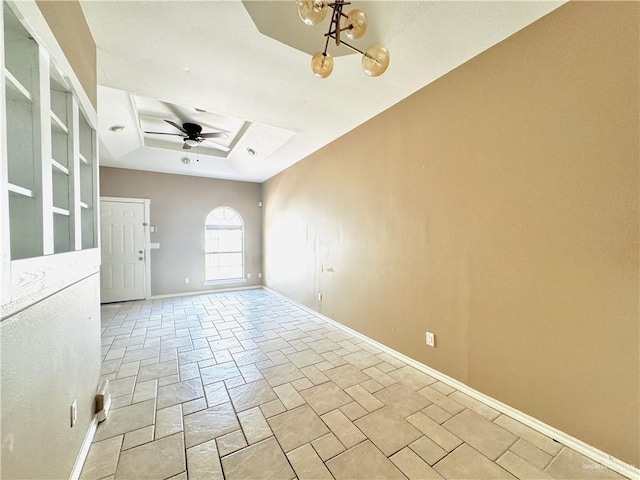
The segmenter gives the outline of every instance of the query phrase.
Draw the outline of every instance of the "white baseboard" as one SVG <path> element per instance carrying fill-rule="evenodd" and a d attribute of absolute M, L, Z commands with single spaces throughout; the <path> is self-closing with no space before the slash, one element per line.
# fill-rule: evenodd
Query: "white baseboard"
<path fill-rule="evenodd" d="M 193 296 L 201 295 L 206 294 L 221 293 L 239 291 L 246 290 L 263 289 L 262 285 L 253 285 L 255 286 L 237 287 L 224 288 L 209 290 L 197 291 L 177 293 L 172 294 L 154 295 L 150 297 L 150 301 L 151 300 L 176 297 Z"/>
<path fill-rule="evenodd" d="M 291 299 L 263 285 L 263 289 L 302 309 L 348 333 L 364 341 L 386 353 L 456 389 L 535 430 L 543 434 L 620 474 L 632 479 L 640 479 L 640 469 L 624 462 L 576 438 L 516 409 L 478 391 L 461 382 L 446 375 L 362 334 Z"/>
<path fill-rule="evenodd" d="M 72 471 L 70 476 L 70 480 L 78 480 L 87 457 L 96 432 L 97 427 L 99 422 L 97 416 L 94 415 L 86 433 L 80 450 L 78 454 Z"/>

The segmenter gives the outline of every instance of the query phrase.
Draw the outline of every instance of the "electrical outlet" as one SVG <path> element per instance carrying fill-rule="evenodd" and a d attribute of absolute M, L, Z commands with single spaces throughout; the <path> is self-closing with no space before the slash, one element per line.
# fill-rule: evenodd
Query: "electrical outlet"
<path fill-rule="evenodd" d="M 77 398 L 76 400 L 75 398 L 70 407 L 70 425 L 72 428 L 75 424 L 77 420 Z"/>
<path fill-rule="evenodd" d="M 247 273 L 246 276 L 247 279 L 250 279 L 251 277 L 251 273 Z"/>
<path fill-rule="evenodd" d="M 190 284 L 190 279 L 189 277 L 185 277 L 184 279 L 184 283 L 186 284 Z"/>
<path fill-rule="evenodd" d="M 258 278 L 262 278 L 262 273 L 258 273 Z"/>
<path fill-rule="evenodd" d="M 435 335 L 431 332 L 426 332 L 426 336 L 425 341 L 426 339 L 426 345 L 433 347 L 435 347 Z"/>
<path fill-rule="evenodd" d="M 13 433 L 7 433 L 2 439 L 2 444 L 1 446 L 3 451 L 13 452 L 14 448 L 14 437 Z"/>

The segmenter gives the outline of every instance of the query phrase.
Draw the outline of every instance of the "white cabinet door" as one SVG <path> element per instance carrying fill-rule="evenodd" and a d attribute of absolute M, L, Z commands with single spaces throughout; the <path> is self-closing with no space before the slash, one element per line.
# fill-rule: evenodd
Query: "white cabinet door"
<path fill-rule="evenodd" d="M 145 298 L 146 267 L 145 222 L 145 205 L 141 203 L 132 203 L 101 200 L 101 247 L 102 255 L 101 278 L 101 302 L 105 303 L 141 299 Z"/>

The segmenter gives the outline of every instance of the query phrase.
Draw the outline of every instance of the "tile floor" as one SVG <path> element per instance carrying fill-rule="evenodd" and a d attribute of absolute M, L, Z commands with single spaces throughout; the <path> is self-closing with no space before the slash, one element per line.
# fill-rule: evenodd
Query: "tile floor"
<path fill-rule="evenodd" d="M 80 478 L 84 479 L 334 479 L 381 479 L 392 478 L 429 479 L 488 479 L 492 478 L 593 479 L 622 477 L 539 433 L 264 290 L 245 291 L 113 304 L 102 306 L 102 376 L 109 379 L 113 402 L 109 418 L 100 424 Z"/>

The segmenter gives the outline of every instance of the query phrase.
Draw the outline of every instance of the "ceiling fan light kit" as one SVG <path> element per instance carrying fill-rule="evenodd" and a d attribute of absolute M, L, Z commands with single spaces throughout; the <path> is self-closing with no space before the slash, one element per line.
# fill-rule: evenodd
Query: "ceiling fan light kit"
<path fill-rule="evenodd" d="M 340 39 L 342 33 L 351 40 L 360 39 L 367 30 L 367 20 L 366 15 L 361 9 L 355 9 L 345 14 L 343 8 L 352 3 L 344 0 L 336 0 L 332 3 L 318 0 L 296 0 L 299 16 L 306 25 L 312 26 L 321 22 L 326 16 L 330 7 L 333 11 L 328 32 L 324 35 L 326 39 L 324 50 L 315 54 L 312 58 L 311 65 L 314 75 L 320 78 L 327 78 L 333 71 L 333 58 L 327 52 L 330 39 L 334 39 L 337 46 L 343 45 L 363 55 L 362 66 L 364 71 L 368 76 L 376 77 L 384 73 L 388 67 L 390 59 L 389 51 L 381 44 L 375 44 L 364 52 Z"/>

